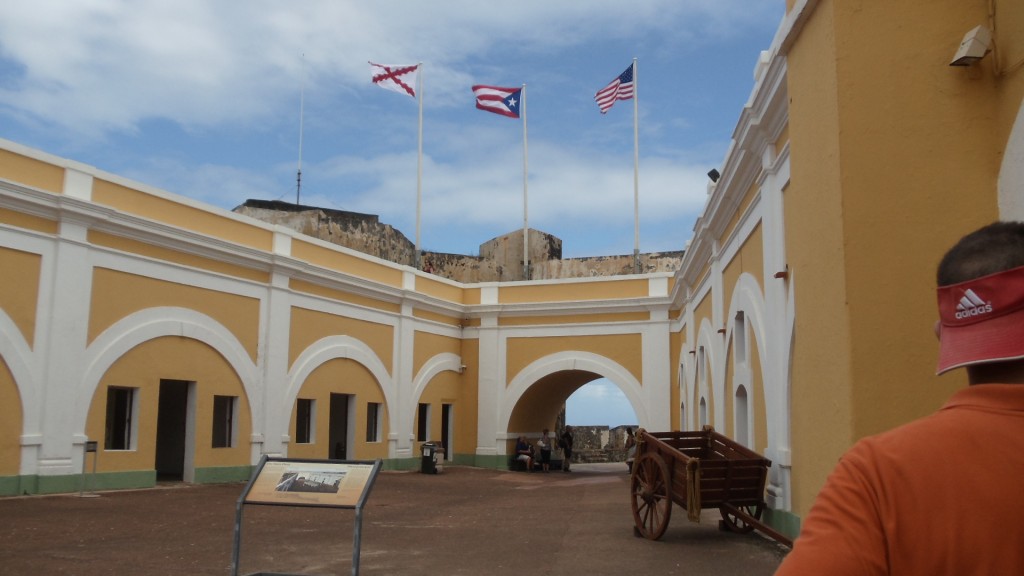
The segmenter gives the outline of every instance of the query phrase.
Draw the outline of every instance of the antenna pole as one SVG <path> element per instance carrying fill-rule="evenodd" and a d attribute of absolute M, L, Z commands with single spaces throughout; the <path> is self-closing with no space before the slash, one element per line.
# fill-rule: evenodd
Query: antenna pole
<path fill-rule="evenodd" d="M 299 137 L 298 159 L 297 176 L 296 205 L 300 205 L 301 185 L 302 148 L 303 144 L 303 128 L 304 106 L 304 89 L 305 77 L 304 54 L 303 55 L 302 77 L 300 88 L 300 114 Z"/>

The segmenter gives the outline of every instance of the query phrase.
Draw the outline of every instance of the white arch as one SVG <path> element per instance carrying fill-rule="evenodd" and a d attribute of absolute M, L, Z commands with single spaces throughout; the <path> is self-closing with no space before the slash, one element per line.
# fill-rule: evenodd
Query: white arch
<path fill-rule="evenodd" d="M 38 381 L 34 367 L 32 351 L 16 323 L 0 308 L 0 356 L 7 366 L 19 395 L 22 424 L 21 436 L 40 435 L 40 417 L 42 412 L 39 386 L 35 383 Z M 34 462 L 28 462 L 23 453 L 20 465 L 20 473 L 34 473 Z"/>
<path fill-rule="evenodd" d="M 998 204 L 1000 219 L 1024 221 L 1024 102 L 1023 100 L 1006 145 L 998 179 Z"/>
<path fill-rule="evenodd" d="M 643 396 L 641 384 L 629 371 L 619 364 L 600 355 L 582 351 L 563 351 L 546 356 L 533 362 L 521 370 L 513 379 L 504 392 L 500 406 L 499 430 L 507 430 L 513 409 L 526 391 L 535 383 L 545 376 L 562 371 L 585 371 L 597 374 L 616 384 L 628 399 L 637 416 L 640 427 L 649 427 L 649 412 Z"/>
<path fill-rule="evenodd" d="M 461 356 L 451 353 L 440 353 L 429 359 L 424 364 L 414 378 L 412 383 L 413 389 L 411 400 L 404 416 L 408 422 L 414 422 L 418 401 L 425 389 L 436 375 L 444 371 L 461 372 L 462 366 Z"/>
<path fill-rule="evenodd" d="M 302 352 L 296 360 L 286 379 L 287 383 L 282 405 L 278 407 L 277 422 L 284 422 L 285 428 L 290 420 L 291 411 L 303 383 L 314 370 L 327 361 L 338 358 L 351 359 L 364 366 L 373 375 L 384 396 L 388 414 L 394 414 L 394 390 L 391 377 L 381 360 L 368 345 L 350 336 L 336 335 L 323 338 L 315 342 Z M 394 428 L 394 419 L 390 419 L 391 425 Z"/>
<path fill-rule="evenodd" d="M 768 352 L 766 347 L 765 310 L 764 296 L 759 283 L 755 277 L 748 273 L 741 273 L 733 290 L 726 323 L 726 343 L 734 341 L 735 323 L 731 321 L 742 311 L 758 353 L 758 370 L 761 376 L 762 393 L 765 400 L 766 411 L 765 418 L 769 437 L 764 439 L 767 445 L 772 445 L 773 428 L 781 423 L 774 422 L 773 414 L 770 413 L 770 403 L 767 399 L 780 392 L 778 386 L 767 367 Z M 748 399 L 752 403 L 757 392 L 753 387 L 753 382 L 747 382 Z M 727 384 L 729 388 L 728 393 L 735 397 L 737 385 L 735 381 Z M 756 435 L 756 428 L 748 430 L 752 437 Z M 749 350 L 752 343 L 747 339 L 746 344 Z M 755 367 L 751 366 L 749 373 L 753 374 Z M 748 353 L 747 359 L 748 365 L 751 359 Z M 737 370 L 734 365 L 734 375 Z M 723 382 L 723 389 L 727 386 Z M 732 359 L 735 363 L 735 354 Z"/>
<path fill-rule="evenodd" d="M 140 344 L 164 336 L 179 336 L 203 342 L 220 354 L 230 365 L 241 381 L 248 400 L 254 432 L 259 429 L 257 417 L 261 413 L 256 404 L 261 402 L 261 396 L 258 392 L 260 380 L 257 369 L 244 347 L 230 330 L 211 317 L 191 309 L 175 307 L 154 307 L 131 314 L 115 323 L 101 333 L 86 350 L 84 374 L 77 398 L 78 408 L 74 416 L 73 429 L 84 433 L 89 406 L 99 382 L 115 361 Z"/>
<path fill-rule="evenodd" d="M 724 363 L 720 366 L 718 361 L 720 357 L 719 350 L 722 340 L 718 335 L 709 318 L 703 318 L 701 321 L 695 346 L 697 366 L 695 371 L 699 372 L 700 347 L 704 346 L 704 366 L 707 377 L 701 382 L 699 373 L 695 384 L 699 397 L 707 399 L 717 399 L 713 406 L 713 411 L 709 416 L 709 423 L 713 420 L 717 426 L 721 426 L 720 420 L 724 421 L 724 393 L 725 389 L 723 381 L 725 376 Z M 707 384 L 710 379 L 710 388 Z"/>

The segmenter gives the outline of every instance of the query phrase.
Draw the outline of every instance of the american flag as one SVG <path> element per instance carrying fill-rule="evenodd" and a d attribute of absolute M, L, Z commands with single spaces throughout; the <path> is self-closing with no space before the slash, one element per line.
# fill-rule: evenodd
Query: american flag
<path fill-rule="evenodd" d="M 514 118 L 520 118 L 521 88 L 506 88 L 482 85 L 473 85 L 472 89 L 476 99 L 476 108 Z"/>
<path fill-rule="evenodd" d="M 627 69 L 610 83 L 596 93 L 595 98 L 602 114 L 606 113 L 614 104 L 618 100 L 626 100 L 634 98 L 634 66 L 632 63 Z"/>

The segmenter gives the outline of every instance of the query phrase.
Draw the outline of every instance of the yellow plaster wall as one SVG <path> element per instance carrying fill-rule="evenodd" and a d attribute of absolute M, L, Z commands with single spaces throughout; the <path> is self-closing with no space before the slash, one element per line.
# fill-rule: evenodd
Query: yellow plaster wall
<path fill-rule="evenodd" d="M 466 287 L 468 288 L 464 288 L 463 297 L 463 304 L 470 305 L 479 305 L 481 302 L 481 288 Z"/>
<path fill-rule="evenodd" d="M 430 359 L 442 353 L 448 353 L 459 355 L 461 350 L 461 343 L 459 339 L 439 335 L 420 331 L 414 333 L 413 372 L 416 375 Z"/>
<path fill-rule="evenodd" d="M 1019 71 L 996 75 L 994 57 L 968 68 L 947 66 L 965 31 L 987 20 L 986 3 L 917 0 L 897 3 L 847 3 L 820 1 L 788 55 L 792 183 L 785 193 L 786 242 L 792 280 L 798 290 L 791 394 L 795 512 L 802 516 L 837 459 L 856 439 L 891 428 L 935 410 L 964 382 L 961 375 L 933 377 L 937 346 L 931 328 L 934 318 L 934 269 L 943 252 L 962 235 L 997 218 L 996 182 L 1009 129 L 1024 97 L 1024 82 Z M 1019 43 L 1024 25 L 1015 6 L 999 16 L 998 28 L 1009 32 L 1011 47 Z"/>
<path fill-rule="evenodd" d="M 449 449 L 462 454 L 475 453 L 475 443 L 471 444 L 463 434 L 467 431 L 467 425 L 471 420 L 475 427 L 475 418 L 469 420 L 467 412 L 475 411 L 475 404 L 471 409 L 467 403 L 461 402 L 461 374 L 449 371 L 445 371 L 435 375 L 417 400 L 417 404 L 429 404 L 431 414 L 429 420 L 428 441 L 440 443 L 442 439 L 442 416 L 443 404 L 452 404 L 454 432 Z M 418 430 L 419 423 L 417 410 L 413 429 Z"/>
<path fill-rule="evenodd" d="M 319 365 L 303 383 L 297 398 L 315 400 L 315 429 L 313 443 L 295 443 L 297 404 L 293 403 L 288 433 L 293 438 L 288 448 L 288 457 L 324 459 L 333 457 L 333 448 L 329 446 L 330 434 L 330 398 L 332 393 L 354 395 L 348 402 L 355 402 L 354 412 L 356 420 L 352 427 L 355 436 L 349 440 L 354 452 L 347 454 L 348 459 L 366 459 L 387 458 L 387 436 L 390 426 L 391 411 L 395 408 L 385 404 L 384 396 L 379 384 L 367 368 L 353 359 L 336 358 Z M 380 441 L 376 442 L 366 442 L 367 405 L 371 402 L 383 404 Z"/>
<path fill-rule="evenodd" d="M 151 470 L 155 468 L 157 422 L 161 379 L 195 382 L 196 406 L 195 425 L 195 464 L 197 468 L 249 465 L 252 418 L 250 406 L 241 381 L 226 360 L 215 350 L 196 340 L 175 336 L 165 336 L 142 343 L 118 359 L 102 377 L 88 408 L 86 435 L 99 442 L 98 472 Z M 125 451 L 104 449 L 107 393 L 110 386 L 138 389 L 138 411 L 135 415 L 138 428 L 136 448 Z M 238 397 L 235 445 L 228 448 L 212 448 L 213 403 L 215 395 Z"/>
<path fill-rule="evenodd" d="M 34 346 L 34 335 L 42 258 L 40 255 L 0 247 L 0 269 L 6 280 L 0 282 L 0 307 L 13 321 L 30 347 Z"/>
<path fill-rule="evenodd" d="M 55 193 L 61 193 L 63 189 L 64 168 L 17 154 L 7 150 L 0 149 L 0 178 L 8 180 L 32 187 Z"/>
<path fill-rule="evenodd" d="M 678 332 L 671 332 L 669 335 L 670 397 L 669 399 L 672 407 L 670 411 L 670 425 L 673 430 L 681 430 L 680 413 L 680 405 L 682 401 L 680 392 L 679 367 L 681 363 L 681 356 L 682 334 Z"/>
<path fill-rule="evenodd" d="M 292 278 L 289 282 L 289 287 L 295 291 L 319 296 L 335 300 L 394 313 L 398 314 L 401 310 L 401 305 L 397 303 L 383 301 L 352 293 L 334 289 L 302 280 Z"/>
<path fill-rule="evenodd" d="M 369 259 L 346 253 L 337 248 L 324 246 L 295 238 L 292 242 L 291 255 L 296 258 L 327 269 L 339 271 L 358 277 L 372 280 L 391 287 L 402 287 L 402 272 L 397 265 L 374 261 Z"/>
<path fill-rule="evenodd" d="M 393 326 L 372 323 L 366 321 L 314 311 L 294 306 L 291 311 L 289 365 L 290 367 L 299 355 L 315 342 L 328 336 L 347 335 L 363 342 L 374 351 L 390 374 L 392 369 L 393 357 Z"/>
<path fill-rule="evenodd" d="M 413 315 L 414 317 L 432 321 L 452 326 L 457 326 L 463 323 L 462 317 L 452 316 L 425 310 L 419 309 L 413 309 Z"/>
<path fill-rule="evenodd" d="M 983 71 L 946 66 L 964 33 L 987 16 L 984 5 L 947 0 L 941 3 L 919 0 L 912 2 L 867 4 L 856 9 L 841 2 L 836 3 L 836 31 L 841 65 L 839 98 L 842 193 L 852 360 L 853 439 L 886 430 L 936 410 L 956 387 L 951 381 L 935 382 L 934 369 L 937 347 L 932 328 L 936 316 L 934 296 L 935 268 L 944 251 L 965 233 L 997 218 L 995 185 L 1006 140 L 992 141 L 1000 123 L 991 111 L 996 91 L 995 80 Z M 877 66 L 878 59 L 895 52 L 902 55 L 899 66 Z M 910 22 L 915 34 L 902 33 Z M 878 42 L 891 43 L 883 49 Z"/>
<path fill-rule="evenodd" d="M 505 303 L 549 302 L 635 298 L 649 296 L 649 284 L 647 279 L 629 279 L 623 280 L 584 282 L 570 282 L 547 284 L 530 284 L 503 286 L 499 287 L 499 302 Z"/>
<path fill-rule="evenodd" d="M 785 241 L 791 280 L 799 290 L 795 313 L 795 342 L 792 364 L 790 403 L 791 407 L 793 508 L 796 515 L 804 516 L 818 489 L 852 439 L 850 404 L 850 347 L 845 273 L 842 199 L 840 195 L 840 149 L 835 37 L 832 2 L 821 2 L 800 33 L 799 39 L 787 56 L 791 161 L 791 183 L 784 193 Z"/>
<path fill-rule="evenodd" d="M 761 454 L 765 454 L 768 447 L 768 438 L 766 396 L 764 385 L 762 365 L 754 330 L 748 328 L 747 350 L 748 360 L 751 370 L 751 380 L 748 392 L 748 399 L 754 411 L 754 449 Z"/>
<path fill-rule="evenodd" d="M 268 252 L 272 249 L 273 234 L 270 230 L 242 222 L 221 214 L 160 197 L 97 178 L 94 181 L 92 198 L 94 202 L 112 207 L 124 212 L 136 215 L 184 229 L 190 230 Z"/>
<path fill-rule="evenodd" d="M 584 350 L 607 358 L 619 364 L 629 371 L 639 382 L 643 382 L 642 373 L 642 338 L 640 334 L 544 337 L 509 338 L 507 342 L 506 357 L 506 370 L 507 378 L 506 385 L 530 363 L 544 357 L 558 352 L 574 350 Z"/>
<path fill-rule="evenodd" d="M 0 476 L 13 476 L 19 474 L 21 450 L 19 439 L 23 433 L 23 420 L 22 403 L 17 386 L 4 358 L 0 356 L 0 406 L 2 406 L 2 417 L 0 417 Z"/>
<path fill-rule="evenodd" d="M 102 268 L 94 268 L 90 311 L 89 342 L 117 321 L 131 314 L 148 308 L 168 306 L 187 308 L 210 316 L 226 328 L 235 336 L 254 362 L 256 361 L 259 335 L 259 300 L 233 294 L 198 288 Z"/>
<path fill-rule="evenodd" d="M 19 212 L 4 208 L 0 208 L 0 223 L 11 226 L 35 231 L 47 234 L 57 234 L 59 227 L 56 221 L 51 220 L 40 217 Z"/>
<path fill-rule="evenodd" d="M 745 238 L 742 245 L 735 255 L 725 266 L 722 271 L 723 281 L 723 293 L 729 296 L 724 301 L 731 303 L 732 296 L 735 291 L 740 275 L 744 273 L 751 275 L 763 286 L 764 267 L 763 258 L 764 251 L 763 244 L 762 225 L 758 223 L 747 238 Z M 732 322 L 732 318 L 725 318 L 726 323 Z M 727 308 L 724 313 L 728 314 L 730 312 Z"/>
<path fill-rule="evenodd" d="M 739 224 L 743 216 L 753 203 L 760 195 L 760 188 L 755 180 L 747 190 L 740 202 L 721 236 L 720 241 L 728 238 L 732 235 L 734 230 Z"/>
<path fill-rule="evenodd" d="M 91 229 L 88 234 L 88 240 L 91 244 L 102 246 L 159 260 L 176 263 L 217 273 L 263 283 L 270 283 L 270 274 L 266 272 L 181 252 L 175 250 L 101 232 Z"/>
<path fill-rule="evenodd" d="M 461 442 L 466 442 L 468 446 L 459 445 L 455 447 L 457 451 L 476 452 L 474 447 L 478 445 L 477 426 L 479 395 L 479 366 L 480 362 L 479 343 L 478 339 L 461 339 L 461 355 L 465 368 L 461 377 L 460 404 L 456 409 L 456 428 Z"/>
<path fill-rule="evenodd" d="M 735 415 L 735 339 L 731 338 L 727 344 L 725 356 L 725 366 L 726 370 L 724 391 L 725 389 L 725 395 L 723 399 L 724 407 L 725 420 L 717 430 L 730 437 L 735 438 L 736 434 L 735 424 L 736 420 Z M 750 384 L 747 382 L 748 397 L 750 396 Z"/>
<path fill-rule="evenodd" d="M 602 314 L 551 315 L 551 316 L 513 316 L 499 317 L 499 326 L 522 326 L 529 325 L 572 324 L 649 321 L 651 316 L 651 312 L 643 311 L 641 312 L 629 312 Z"/>
<path fill-rule="evenodd" d="M 420 276 L 416 276 L 416 291 L 422 294 L 435 297 L 443 300 L 455 303 L 464 303 L 464 289 L 428 277 Z"/>
<path fill-rule="evenodd" d="M 707 319 L 713 329 L 721 328 L 714 326 L 714 319 L 712 313 L 712 307 L 713 297 L 711 291 L 707 291 L 701 300 L 694 308 L 693 320 L 694 324 L 693 328 L 695 337 L 699 337 L 700 330 L 704 319 Z"/>

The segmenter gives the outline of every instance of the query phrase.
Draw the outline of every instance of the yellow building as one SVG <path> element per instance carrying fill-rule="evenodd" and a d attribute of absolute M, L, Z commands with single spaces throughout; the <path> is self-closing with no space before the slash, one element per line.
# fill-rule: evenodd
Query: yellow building
<path fill-rule="evenodd" d="M 11 142 L 0 141 L 0 451 L 0 494 L 76 491 L 94 464 L 96 488 L 152 486 L 159 477 L 194 482 L 245 479 L 261 455 L 384 460 L 390 468 L 415 468 L 423 441 L 441 441 L 453 463 L 504 468 L 515 437 L 553 427 L 560 406 L 579 386 L 603 376 L 623 390 L 642 426 L 652 430 L 695 429 L 707 424 L 773 459 L 766 496 L 769 522 L 793 534 L 835 461 L 856 440 L 931 412 L 966 381 L 958 374 L 935 378 L 933 270 L 942 252 L 963 234 L 997 218 L 1024 220 L 1024 6 L 1017 0 L 857 2 L 791 1 L 775 39 L 754 67 L 754 88 L 743 110 L 679 272 L 605 278 L 473 284 L 452 282 L 209 206 Z M 969 66 L 949 66 L 965 34 L 979 25 L 992 33 L 991 52 Z"/>

